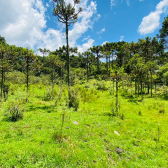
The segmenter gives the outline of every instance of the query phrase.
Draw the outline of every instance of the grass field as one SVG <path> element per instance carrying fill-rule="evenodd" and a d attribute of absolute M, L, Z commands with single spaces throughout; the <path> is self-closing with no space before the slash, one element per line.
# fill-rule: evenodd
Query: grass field
<path fill-rule="evenodd" d="M 37 167 L 86 167 L 90 168 L 95 167 L 101 168 L 116 167 L 121 168 L 125 167 L 140 168 L 150 167 L 154 168 L 161 167 L 168 168 L 168 101 L 160 98 L 152 98 L 148 95 L 144 96 L 143 100 L 135 96 L 130 97 L 125 95 L 123 97 L 121 91 L 119 98 L 120 108 L 118 116 L 113 116 L 112 111 L 115 107 L 115 96 L 109 93 L 109 89 L 105 90 L 98 90 L 96 85 L 91 81 L 88 88 L 83 84 L 77 86 L 79 94 L 78 95 L 80 101 L 78 110 L 76 111 L 72 108 L 68 109 L 66 105 L 67 97 L 66 87 L 63 86 L 62 96 L 55 106 L 55 102 L 60 94 L 58 85 L 55 88 L 55 100 L 44 101 L 49 87 L 39 84 L 30 86 L 29 102 L 25 103 L 26 93 L 26 88 L 22 85 L 13 85 L 7 101 L 1 102 L 0 123 L 0 167 L 15 167 L 19 168 L 22 167 L 26 168 Z M 9 107 L 14 106 L 14 102 L 19 104 L 19 108 L 24 109 L 23 118 L 15 122 L 10 121 Z M 107 89 L 109 85 L 107 81 L 106 85 Z"/>

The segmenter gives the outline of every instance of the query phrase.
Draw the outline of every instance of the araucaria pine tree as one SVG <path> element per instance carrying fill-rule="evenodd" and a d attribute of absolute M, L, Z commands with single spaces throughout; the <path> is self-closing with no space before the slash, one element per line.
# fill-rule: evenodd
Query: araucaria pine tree
<path fill-rule="evenodd" d="M 75 11 L 75 6 L 80 3 L 80 0 L 72 0 L 74 1 L 74 5 L 73 6 L 69 3 L 70 4 L 65 4 L 67 3 L 63 0 L 53 0 L 53 15 L 58 17 L 58 21 L 59 21 L 65 24 L 66 26 L 66 35 L 67 51 L 67 65 L 68 81 L 68 90 L 69 100 L 70 98 L 70 93 L 71 95 L 70 90 L 70 63 L 69 52 L 68 35 L 68 26 L 69 26 L 77 21 L 78 14 L 82 11 L 82 10 L 81 6 L 78 10 L 78 12 Z"/>

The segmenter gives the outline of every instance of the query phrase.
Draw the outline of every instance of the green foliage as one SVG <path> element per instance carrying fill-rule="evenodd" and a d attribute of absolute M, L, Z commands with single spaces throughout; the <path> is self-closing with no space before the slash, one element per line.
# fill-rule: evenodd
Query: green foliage
<path fill-rule="evenodd" d="M 162 106 L 159 110 L 159 113 L 163 113 L 164 115 L 165 111 L 164 106 L 163 108 Z"/>
<path fill-rule="evenodd" d="M 108 89 L 105 84 L 105 82 L 98 82 L 97 85 L 97 90 L 104 90 L 102 91 L 108 90 Z"/>
<path fill-rule="evenodd" d="M 167 42 L 168 32 L 168 16 L 166 17 L 165 17 L 164 21 L 162 23 L 162 28 L 159 30 L 160 34 L 158 35 L 161 40 L 161 43 L 163 43 L 167 49 L 167 44 L 168 40 Z"/>
<path fill-rule="evenodd" d="M 106 91 L 96 89 L 98 80 L 90 80 L 88 83 L 75 85 L 74 89 L 78 90 L 78 95 L 79 105 L 77 114 L 73 108 L 66 108 L 58 103 L 56 108 L 54 104 L 56 100 L 42 101 L 41 98 L 46 90 L 46 86 L 41 84 L 31 84 L 29 102 L 27 105 L 23 120 L 14 123 L 6 122 L 3 115 L 6 106 L 11 106 L 8 102 L 19 97 L 24 97 L 23 92 L 24 87 L 17 84 L 13 87 L 15 92 L 14 96 L 9 94 L 9 99 L 5 102 L 1 102 L 1 106 L 0 123 L 1 127 L 0 136 L 1 145 L 0 152 L 0 167 L 10 167 L 14 166 L 21 167 L 80 167 L 131 167 L 132 164 L 135 167 L 167 167 L 167 162 L 166 158 L 167 151 L 166 144 L 168 143 L 167 138 L 167 110 L 168 104 L 166 100 L 159 98 L 150 98 L 146 94 L 142 103 L 135 95 L 133 98 L 121 96 L 122 90 L 119 94 L 120 110 L 113 116 L 112 109 L 116 110 L 115 105 L 115 98 Z M 67 97 L 68 90 L 63 85 L 62 92 L 61 104 L 66 104 L 64 97 Z M 55 91 L 59 93 L 60 86 L 55 85 Z M 158 112 L 164 106 L 164 114 Z M 104 83 L 108 89 L 110 81 Z M 144 113 L 141 117 L 137 114 L 140 111 Z M 21 111 L 22 106 L 20 103 L 19 110 Z M 159 131 L 156 129 L 159 123 Z M 116 149 L 123 149 L 118 152 Z M 138 156 L 138 159 L 131 159 Z M 128 153 L 131 158 L 128 158 Z M 120 81 L 119 85 L 123 83 Z M 157 140 L 157 149 L 156 147 Z"/>
<path fill-rule="evenodd" d="M 79 107 L 79 103 L 78 92 L 78 88 L 74 88 L 70 91 L 69 100 L 69 107 L 73 107 L 75 110 L 76 112 Z"/>
<path fill-rule="evenodd" d="M 168 71 L 164 73 L 163 76 L 162 80 L 168 87 Z"/>
<path fill-rule="evenodd" d="M 9 72 L 6 77 L 7 78 L 5 79 L 13 84 L 24 84 L 26 79 L 25 78 L 25 74 L 19 71 L 11 71 L 13 72 Z"/>
<path fill-rule="evenodd" d="M 49 88 L 47 88 L 47 90 L 44 94 L 43 100 L 45 101 L 49 101 L 54 99 L 56 97 L 57 93 L 56 91 Z"/>
<path fill-rule="evenodd" d="M 23 110 L 19 105 L 18 103 L 15 103 L 11 105 L 7 110 L 7 112 L 8 120 L 14 122 L 18 121 L 19 119 L 23 119 Z"/>

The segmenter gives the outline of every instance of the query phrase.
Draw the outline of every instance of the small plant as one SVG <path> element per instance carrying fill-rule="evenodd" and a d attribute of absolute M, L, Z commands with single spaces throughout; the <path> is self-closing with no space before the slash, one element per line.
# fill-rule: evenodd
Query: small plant
<path fill-rule="evenodd" d="M 23 118 L 23 109 L 20 108 L 19 105 L 14 104 L 16 105 L 13 106 L 8 108 L 9 116 L 9 120 L 11 120 L 13 122 L 19 121 L 18 120 Z"/>
<path fill-rule="evenodd" d="M 163 113 L 164 115 L 165 111 L 165 110 L 162 106 L 159 110 L 159 113 Z"/>
<path fill-rule="evenodd" d="M 124 115 L 123 112 L 120 116 L 121 120 L 124 120 Z"/>
<path fill-rule="evenodd" d="M 75 110 L 76 112 L 79 106 L 78 92 L 78 89 L 72 89 L 70 93 L 69 106 L 69 107 L 73 107 Z"/>
<path fill-rule="evenodd" d="M 55 132 L 52 137 L 52 138 L 60 143 L 61 141 L 62 143 L 62 133 L 60 132 Z"/>
<path fill-rule="evenodd" d="M 60 91 L 57 93 L 56 102 L 55 100 L 55 105 L 57 105 L 57 103 L 61 100 L 62 96 L 62 91 L 63 93 L 62 87 L 60 87 Z"/>
<path fill-rule="evenodd" d="M 157 134 L 157 138 L 154 138 L 154 139 L 156 142 L 156 149 L 157 147 L 158 142 L 159 144 L 160 134 L 160 128 L 158 124 Z"/>
<path fill-rule="evenodd" d="M 62 118 L 61 127 L 60 131 L 55 132 L 53 135 L 53 139 L 59 142 L 59 143 L 62 142 L 63 138 L 63 128 L 65 120 L 65 109 L 64 109 L 62 114 Z"/>
<path fill-rule="evenodd" d="M 139 116 L 143 116 L 142 115 L 141 109 L 138 113 Z"/>
<path fill-rule="evenodd" d="M 111 110 L 112 116 L 118 116 L 118 111 L 117 113 L 116 108 L 113 102 L 111 105 Z"/>

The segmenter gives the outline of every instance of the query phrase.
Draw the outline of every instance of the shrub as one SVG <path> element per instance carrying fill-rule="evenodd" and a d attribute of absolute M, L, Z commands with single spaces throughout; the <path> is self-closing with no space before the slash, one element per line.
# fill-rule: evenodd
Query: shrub
<path fill-rule="evenodd" d="M 9 72 L 7 75 L 6 80 L 11 82 L 12 83 L 17 84 L 21 84 L 25 83 L 25 74 L 21 72 L 17 71 L 11 71 L 13 72 Z"/>
<path fill-rule="evenodd" d="M 19 105 L 16 104 L 12 106 L 7 109 L 7 110 L 9 114 L 9 119 L 8 117 L 9 120 L 14 122 L 18 121 L 18 120 L 23 118 L 23 109 L 20 108 Z"/>
<path fill-rule="evenodd" d="M 104 91 L 109 89 L 106 87 L 104 82 L 99 82 L 98 84 L 97 82 L 97 87 L 98 85 L 97 90 L 103 90 Z"/>
<path fill-rule="evenodd" d="M 163 113 L 164 114 L 165 113 L 165 109 L 163 107 L 159 109 L 159 113 Z"/>
<path fill-rule="evenodd" d="M 69 106 L 69 107 L 73 107 L 75 110 L 76 112 L 79 106 L 78 92 L 78 89 L 72 89 L 70 93 Z"/>
<path fill-rule="evenodd" d="M 48 88 L 47 90 L 48 91 L 44 93 L 43 101 L 49 101 L 54 99 L 57 94 L 55 90 L 53 92 L 52 90 Z"/>

